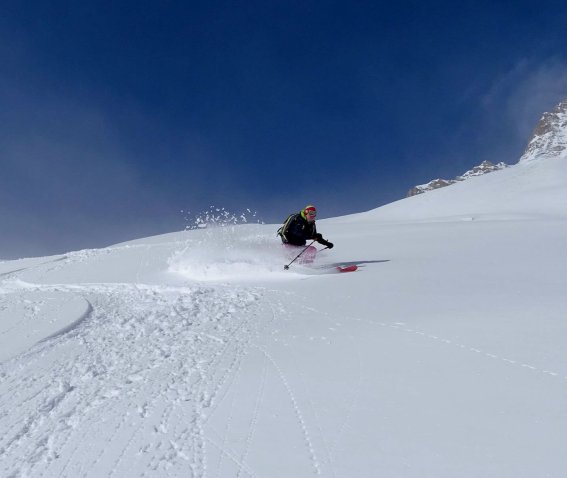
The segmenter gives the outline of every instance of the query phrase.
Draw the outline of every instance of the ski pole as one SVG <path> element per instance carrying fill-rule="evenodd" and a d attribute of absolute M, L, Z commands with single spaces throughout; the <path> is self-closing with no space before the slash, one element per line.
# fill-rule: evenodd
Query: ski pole
<path fill-rule="evenodd" d="M 290 265 L 296 260 L 316 241 L 314 240 L 303 249 L 289 264 L 285 265 L 284 266 L 284 270 L 288 270 Z"/>

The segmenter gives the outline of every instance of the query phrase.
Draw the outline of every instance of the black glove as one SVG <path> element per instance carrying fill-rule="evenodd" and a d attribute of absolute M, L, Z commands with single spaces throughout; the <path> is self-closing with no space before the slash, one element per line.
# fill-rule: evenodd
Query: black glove
<path fill-rule="evenodd" d="M 323 240 L 322 234 L 318 233 L 316 233 L 314 237 L 314 241 L 315 240 L 320 243 L 322 242 L 320 241 L 324 241 Z"/>
<path fill-rule="evenodd" d="M 330 249 L 332 249 L 334 245 L 333 244 L 333 243 L 327 241 L 322 238 L 321 238 L 318 242 L 323 245 Z"/>

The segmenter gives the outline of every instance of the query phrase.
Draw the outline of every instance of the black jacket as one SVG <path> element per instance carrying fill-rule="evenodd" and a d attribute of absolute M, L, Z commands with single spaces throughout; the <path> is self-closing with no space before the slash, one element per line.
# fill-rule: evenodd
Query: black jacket
<path fill-rule="evenodd" d="M 322 237 L 316 231 L 315 221 L 310 223 L 303 217 L 300 212 L 289 216 L 282 226 L 278 231 L 278 233 L 281 237 L 283 243 L 299 246 L 304 246 L 308 240 L 317 240 Z"/>

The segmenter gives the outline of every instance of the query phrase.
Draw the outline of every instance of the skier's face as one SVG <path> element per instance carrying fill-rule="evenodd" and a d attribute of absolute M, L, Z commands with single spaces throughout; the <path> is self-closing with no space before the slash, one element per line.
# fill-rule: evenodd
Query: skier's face
<path fill-rule="evenodd" d="M 316 212 L 314 211 L 308 211 L 305 215 L 306 219 L 309 223 L 314 222 L 315 222 L 316 216 Z"/>

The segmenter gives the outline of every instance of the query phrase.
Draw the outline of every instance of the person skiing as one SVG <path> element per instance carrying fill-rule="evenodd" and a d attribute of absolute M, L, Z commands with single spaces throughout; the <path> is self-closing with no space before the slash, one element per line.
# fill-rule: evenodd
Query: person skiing
<path fill-rule="evenodd" d="M 317 213 L 315 206 L 309 204 L 301 212 L 291 214 L 277 232 L 281 239 L 283 244 L 287 247 L 300 247 L 306 245 L 307 240 L 314 240 L 330 249 L 334 246 L 331 242 L 325 240 L 320 233 L 317 233 L 315 222 Z M 313 246 L 309 246 L 304 253 L 302 262 L 313 262 L 317 249 Z"/>

